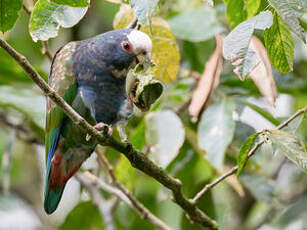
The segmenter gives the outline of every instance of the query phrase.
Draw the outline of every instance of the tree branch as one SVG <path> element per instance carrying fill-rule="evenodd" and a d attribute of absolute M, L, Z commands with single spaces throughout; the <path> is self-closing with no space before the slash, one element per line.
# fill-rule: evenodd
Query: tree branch
<path fill-rule="evenodd" d="M 158 228 L 162 230 L 170 230 L 170 228 L 163 222 L 157 217 L 154 215 L 138 201 L 136 199 L 137 206 L 135 205 L 135 201 L 131 201 L 129 197 L 128 197 L 120 190 L 119 189 L 107 184 L 94 175 L 89 172 L 84 172 L 83 174 L 77 173 L 76 178 L 83 184 L 90 188 L 91 186 L 96 185 L 102 189 L 124 201 L 127 205 L 136 211 L 143 219 L 147 219 L 148 220 L 154 225 Z"/>
<path fill-rule="evenodd" d="M 78 181 L 86 187 L 90 194 L 92 199 L 92 201 L 99 211 L 104 223 L 105 227 L 106 230 L 116 230 L 112 214 L 113 208 L 113 204 L 117 201 L 111 198 L 110 200 L 105 200 L 100 193 L 95 183 L 90 183 L 88 179 L 81 176 L 80 177 L 77 173 L 76 177 Z"/>
<path fill-rule="evenodd" d="M 131 201 L 131 203 L 134 208 L 140 215 L 143 219 L 147 219 L 156 226 L 160 229 L 170 229 L 168 226 L 153 214 L 140 202 L 137 199 L 127 188 L 118 181 L 114 173 L 112 165 L 109 162 L 100 149 L 96 148 L 96 152 L 98 156 L 98 159 L 99 163 L 103 165 L 107 170 L 111 178 L 111 181 L 114 185 L 116 187 L 124 194 L 125 194 L 127 198 Z"/>
<path fill-rule="evenodd" d="M 216 179 L 212 182 L 208 184 L 206 184 L 204 188 L 197 193 L 192 200 L 192 202 L 196 204 L 199 200 L 201 198 L 202 198 L 205 193 L 224 180 L 230 176 L 236 173 L 238 169 L 238 166 L 236 165 L 227 172 Z M 300 109 L 293 114 L 293 115 L 276 127 L 276 130 L 279 130 L 285 127 L 292 121 L 297 117 L 301 115 L 302 114 L 307 113 L 307 106 L 301 109 Z M 254 145 L 252 149 L 249 151 L 247 160 L 248 159 L 255 154 L 256 150 L 264 143 L 265 143 L 265 140 L 262 139 Z"/>
<path fill-rule="evenodd" d="M 145 154 L 134 149 L 130 143 L 122 143 L 109 136 L 104 131 L 102 135 L 94 128 L 82 117 L 61 97 L 48 85 L 29 62 L 26 58 L 11 47 L 7 42 L 0 38 L 0 45 L 7 53 L 11 55 L 43 92 L 47 96 L 62 109 L 69 118 L 78 126 L 98 141 L 102 145 L 110 146 L 116 150 L 124 154 L 133 166 L 148 175 L 154 178 L 163 185 L 172 191 L 174 198 L 174 202 L 178 204 L 186 213 L 192 221 L 210 229 L 217 229 L 217 223 L 209 217 L 196 206 L 195 206 L 193 202 L 184 196 L 181 189 L 182 185 L 180 181 L 167 174 L 161 167 L 157 166 L 154 162 L 147 158 Z"/>
<path fill-rule="evenodd" d="M 2 111 L 0 111 L 0 122 L 4 124 L 6 126 L 16 131 L 16 136 L 22 140 L 28 143 L 32 143 L 41 145 L 42 144 L 42 140 L 35 136 L 35 134 L 23 124 L 20 122 L 16 122 L 11 119 L 10 118 L 7 114 Z"/>

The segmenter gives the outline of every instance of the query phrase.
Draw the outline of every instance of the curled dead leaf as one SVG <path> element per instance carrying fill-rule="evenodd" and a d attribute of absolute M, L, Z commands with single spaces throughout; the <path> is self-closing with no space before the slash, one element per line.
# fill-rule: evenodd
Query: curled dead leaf
<path fill-rule="evenodd" d="M 253 36 L 250 43 L 249 48 L 255 51 L 258 56 L 260 59 L 259 63 L 256 66 L 250 73 L 249 75 L 252 79 L 258 88 L 261 93 L 267 100 L 273 107 L 277 96 L 277 90 L 272 71 L 272 69 L 267 52 L 265 48 L 261 42 L 257 37 Z"/>
<path fill-rule="evenodd" d="M 195 122 L 197 121 L 199 115 L 205 106 L 207 102 L 212 94 L 214 88 L 216 88 L 219 83 L 219 79 L 223 64 L 222 48 L 225 35 L 216 35 L 216 48 L 215 50 L 205 65 L 205 69 L 200 79 L 196 88 L 193 93 L 191 102 L 189 108 L 189 112 L 192 118 L 192 121 Z"/>

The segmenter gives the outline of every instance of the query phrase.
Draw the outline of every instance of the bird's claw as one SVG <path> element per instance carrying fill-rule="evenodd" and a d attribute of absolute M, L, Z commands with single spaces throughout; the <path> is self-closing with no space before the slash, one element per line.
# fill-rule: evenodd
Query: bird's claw
<path fill-rule="evenodd" d="M 97 123 L 94 127 L 97 131 L 102 132 L 103 132 L 103 134 L 111 136 L 113 132 L 113 129 L 109 126 L 106 124 L 102 122 Z M 86 141 L 90 141 L 92 137 L 91 135 L 87 133 L 86 136 Z"/>

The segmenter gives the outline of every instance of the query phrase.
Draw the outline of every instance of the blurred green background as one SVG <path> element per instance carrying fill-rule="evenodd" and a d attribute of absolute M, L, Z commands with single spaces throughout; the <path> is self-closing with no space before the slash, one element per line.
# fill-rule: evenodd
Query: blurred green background
<path fill-rule="evenodd" d="M 191 198 L 206 184 L 235 164 L 240 147 L 246 138 L 257 131 L 273 128 L 298 109 L 307 105 L 307 47 L 294 35 L 294 57 L 293 72 L 282 74 L 273 69 L 274 78 L 278 89 L 278 97 L 274 107 L 270 106 L 257 87 L 249 77 L 243 82 L 236 77 L 229 62 L 225 62 L 219 83 L 198 122 L 192 123 L 188 112 L 189 101 L 197 82 L 197 77 L 203 73 L 205 64 L 216 48 L 215 32 L 201 30 L 202 24 L 212 16 L 202 14 L 200 18 L 192 18 L 202 41 L 195 41 L 179 36 L 175 33 L 181 56 L 179 71 L 176 79 L 165 85 L 164 93 L 148 113 L 137 112 L 128 125 L 129 139 L 137 149 L 144 150 L 169 173 L 182 181 L 184 194 Z M 93 204 L 87 191 L 74 179 L 70 180 L 58 209 L 53 215 L 48 216 L 44 213 L 42 204 L 44 169 L 44 157 L 43 134 L 45 114 L 45 98 L 38 89 L 9 55 L 0 48 L 0 182 L 0 230 L 37 229 L 105 229 L 104 223 L 97 209 Z M 307 230 L 307 178 L 304 171 L 288 160 L 270 144 L 264 144 L 249 162 L 242 174 L 221 183 L 203 197 L 199 203 L 201 209 L 220 224 L 220 229 L 231 230 L 248 229 L 275 230 L 279 229 L 296 230 Z M 196 230 L 202 228 L 189 222 L 180 208 L 170 200 L 171 194 L 161 185 L 149 177 L 134 169 L 126 159 L 113 149 L 104 149 L 108 158 L 112 163 L 119 179 L 143 204 L 172 228 L 178 230 Z M 50 51 L 54 54 L 60 47 L 73 40 L 82 40 L 113 29 L 113 20 L 121 5 L 102 0 L 92 0 L 86 15 L 77 25 L 67 29 L 61 28 L 57 37 L 49 40 Z M 48 76 L 50 65 L 48 58 L 42 54 L 42 46 L 40 42 L 34 43 L 29 33 L 29 15 L 22 9 L 16 24 L 12 30 L 0 35 L 19 52 L 26 56 L 44 78 Z M 233 105 L 233 110 L 227 111 L 222 116 L 230 116 L 234 124 L 233 133 L 224 133 L 223 138 L 230 138 L 230 143 L 224 151 L 217 152 L 216 159 L 223 165 L 218 168 L 206 154 L 205 148 L 197 142 L 201 138 L 211 138 L 206 135 L 206 119 L 219 129 L 232 125 L 223 119 L 222 127 L 214 118 L 220 110 L 213 110 L 224 103 Z M 173 18 L 185 11 L 210 5 L 210 1 L 161 0 L 154 14 L 162 17 L 174 27 L 178 22 Z M 117 229 L 156 229 L 147 221 L 142 219 L 123 202 L 118 202 L 113 214 Z M 231 24 L 226 17 L 227 11 L 223 1 L 214 1 L 213 14 L 218 26 L 222 28 L 219 32 L 229 33 Z M 300 123 L 299 118 L 293 122 L 292 130 L 307 144 L 307 120 L 302 121 L 297 131 L 294 127 Z M 97 166 L 96 157 L 94 153 L 84 166 L 82 170 L 92 170 Z M 11 164 L 9 169 L 3 158 L 5 152 L 12 152 Z M 267 1 L 256 1 L 261 2 L 254 14 L 266 8 Z M 302 27 L 307 24 L 306 15 L 301 20 Z M 5 190 L 8 177 L 10 182 L 10 191 Z M 107 180 L 106 172 L 101 170 L 101 177 Z M 103 196 L 107 201 L 111 196 L 103 191 Z M 260 40 L 264 40 L 262 33 L 255 33 Z M 208 142 L 219 143 L 216 139 Z"/>

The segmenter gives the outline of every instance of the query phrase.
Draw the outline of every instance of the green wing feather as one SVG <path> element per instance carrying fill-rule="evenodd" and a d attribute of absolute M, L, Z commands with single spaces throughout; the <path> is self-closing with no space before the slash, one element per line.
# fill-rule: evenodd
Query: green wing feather
<path fill-rule="evenodd" d="M 56 54 L 51 66 L 51 72 L 48 81 L 49 85 L 69 104 L 71 104 L 75 98 L 77 93 L 77 86 L 75 77 L 71 69 L 72 57 L 77 43 L 71 42 L 66 45 L 59 50 Z M 46 134 L 45 139 L 45 146 L 47 169 L 47 173 L 50 166 L 50 162 L 48 162 L 48 156 L 50 161 L 53 155 L 56 148 L 57 142 L 58 137 L 60 132 L 61 126 L 66 117 L 65 113 L 49 98 L 47 98 L 46 128 L 45 130 Z M 53 147 L 53 150 L 50 148 Z"/>

